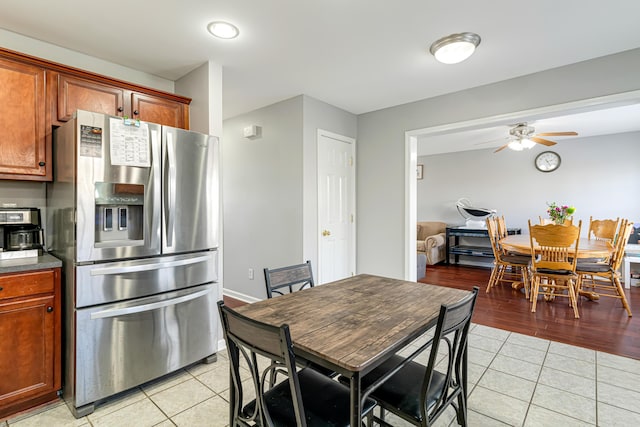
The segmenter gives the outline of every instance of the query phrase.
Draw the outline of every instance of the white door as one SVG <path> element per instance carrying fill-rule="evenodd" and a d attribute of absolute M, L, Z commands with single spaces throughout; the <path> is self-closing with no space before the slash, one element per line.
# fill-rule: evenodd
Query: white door
<path fill-rule="evenodd" d="M 318 230 L 319 234 L 318 269 L 318 283 L 325 283 L 351 276 L 355 274 L 355 140 L 350 138 L 318 129 Z"/>

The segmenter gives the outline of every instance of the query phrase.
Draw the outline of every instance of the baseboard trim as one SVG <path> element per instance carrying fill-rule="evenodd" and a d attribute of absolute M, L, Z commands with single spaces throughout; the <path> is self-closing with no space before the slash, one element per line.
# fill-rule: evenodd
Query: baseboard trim
<path fill-rule="evenodd" d="M 237 292 L 229 289 L 223 288 L 223 295 L 226 296 L 245 302 L 250 303 L 261 301 L 262 300 L 248 295 Z"/>

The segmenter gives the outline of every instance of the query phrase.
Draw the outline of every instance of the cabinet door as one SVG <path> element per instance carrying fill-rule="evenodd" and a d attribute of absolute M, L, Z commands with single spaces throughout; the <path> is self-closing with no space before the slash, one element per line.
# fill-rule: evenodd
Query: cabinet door
<path fill-rule="evenodd" d="M 0 80 L 1 84 L 0 95 L 0 179 L 51 180 L 51 169 L 46 167 L 50 159 L 50 152 L 46 145 L 51 143 L 46 136 L 45 113 L 45 72 L 43 68 L 6 59 L 0 58 Z"/>
<path fill-rule="evenodd" d="M 186 105 L 182 103 L 149 95 L 134 92 L 131 96 L 132 108 L 132 117 L 137 118 L 141 120 L 179 128 L 188 129 L 188 109 Z"/>
<path fill-rule="evenodd" d="M 13 302 L 0 302 L 0 336 L 3 340 L 0 349 L 0 414 L 3 406 L 9 405 L 27 398 L 48 392 L 55 391 L 55 360 L 54 356 L 55 348 L 55 321 L 56 315 L 53 295 L 44 295 L 36 297 L 9 300 Z"/>
<path fill-rule="evenodd" d="M 122 116 L 124 112 L 124 90 L 118 87 L 102 84 L 76 77 L 63 74 L 58 74 L 57 96 L 57 119 L 62 122 L 68 121 L 72 116 L 73 112 L 78 109 L 111 115 L 117 115 Z"/>

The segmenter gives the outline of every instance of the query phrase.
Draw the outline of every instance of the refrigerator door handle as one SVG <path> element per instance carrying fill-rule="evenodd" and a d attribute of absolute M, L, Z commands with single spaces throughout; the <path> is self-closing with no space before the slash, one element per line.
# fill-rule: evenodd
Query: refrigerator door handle
<path fill-rule="evenodd" d="M 190 294 L 162 301 L 152 303 L 129 307 L 117 309 L 116 308 L 99 311 L 91 314 L 91 320 L 115 317 L 134 314 L 153 310 L 182 303 L 199 298 L 212 292 L 215 288 L 210 288 Z"/>
<path fill-rule="evenodd" d="M 91 276 L 112 275 L 122 274 L 146 271 L 155 270 L 180 266 L 184 266 L 197 263 L 209 261 L 210 257 L 207 255 L 197 257 L 171 261 L 163 261 L 161 264 L 156 262 L 147 264 L 131 266 L 117 267 L 107 267 L 91 269 L 90 274 Z"/>
<path fill-rule="evenodd" d="M 176 155 L 172 131 L 167 132 L 167 148 L 168 166 L 167 193 L 167 212 L 166 216 L 167 218 L 166 241 L 167 247 L 173 247 L 174 223 L 175 219 L 176 183 Z"/>

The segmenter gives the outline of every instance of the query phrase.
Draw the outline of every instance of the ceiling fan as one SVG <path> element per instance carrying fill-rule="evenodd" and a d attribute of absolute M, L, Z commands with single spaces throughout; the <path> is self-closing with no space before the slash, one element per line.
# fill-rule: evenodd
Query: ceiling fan
<path fill-rule="evenodd" d="M 520 123 L 512 127 L 509 131 L 510 136 L 508 137 L 509 141 L 507 144 L 503 145 L 493 152 L 496 153 L 508 147 L 513 150 L 517 151 L 521 151 L 525 148 L 531 149 L 536 143 L 547 146 L 552 146 L 556 144 L 556 142 L 540 137 L 559 136 L 575 136 L 579 134 L 573 131 L 555 132 L 547 132 L 535 134 L 535 128 L 526 124 L 528 123 Z"/>

